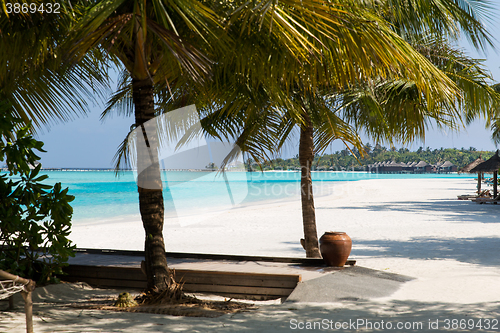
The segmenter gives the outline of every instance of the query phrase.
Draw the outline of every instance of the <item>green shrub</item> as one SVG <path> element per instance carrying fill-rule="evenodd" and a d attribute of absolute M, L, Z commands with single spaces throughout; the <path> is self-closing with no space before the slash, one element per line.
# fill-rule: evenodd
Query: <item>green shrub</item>
<path fill-rule="evenodd" d="M 43 152 L 43 143 L 34 139 L 29 132 L 29 126 L 22 126 L 21 121 L 5 114 L 0 113 L 0 161 L 5 161 L 9 173 L 0 173 L 0 269 L 28 278 L 36 280 L 40 283 L 54 282 L 56 274 L 62 274 L 62 266 L 66 265 L 69 256 L 74 256 L 73 251 L 75 247 L 68 238 L 70 231 L 73 210 L 69 203 L 74 200 L 74 196 L 68 195 L 68 189 L 62 189 L 60 182 L 52 186 L 43 183 L 49 176 L 39 175 L 41 164 L 37 165 L 34 169 L 30 169 L 30 165 L 35 165 L 39 158 L 34 151 Z"/>

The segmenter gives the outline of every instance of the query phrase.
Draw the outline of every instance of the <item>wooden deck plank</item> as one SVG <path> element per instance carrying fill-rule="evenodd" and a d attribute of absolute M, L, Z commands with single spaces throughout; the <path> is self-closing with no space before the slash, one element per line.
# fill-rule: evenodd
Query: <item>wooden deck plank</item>
<path fill-rule="evenodd" d="M 278 296 L 284 297 L 289 296 L 293 289 L 275 288 L 256 287 L 238 286 L 233 286 L 201 284 L 184 284 L 184 290 L 188 292 L 207 292 L 216 294 L 219 293 L 225 293 L 242 294 L 255 295 Z"/>
<path fill-rule="evenodd" d="M 68 265 L 70 266 L 64 268 L 64 272 L 72 276 L 93 278 L 106 279 L 128 280 L 141 281 L 147 279 L 143 273 L 139 268 L 129 267 L 121 267 L 99 266 Z"/>
<path fill-rule="evenodd" d="M 247 272 L 232 272 L 193 270 L 174 270 L 176 280 L 180 282 L 183 281 L 187 283 L 203 283 L 250 286 L 255 285 L 273 287 L 289 287 L 293 288 L 300 280 L 300 275 L 276 274 L 262 274 Z M 100 279 L 113 279 L 139 281 L 145 280 L 145 277 L 141 270 L 137 268 L 114 267 L 104 266 L 93 266 L 71 265 L 64 269 L 66 273 L 73 277 Z"/>
<path fill-rule="evenodd" d="M 225 298 L 229 299 L 243 299 L 257 301 L 262 301 L 273 300 L 277 299 L 282 298 L 284 298 L 279 296 L 265 295 L 259 295 L 245 294 L 227 293 L 219 292 L 215 295 L 225 297 Z M 197 292 L 192 294 L 201 294 L 214 295 L 216 294 L 214 293 L 207 292 L 208 293 L 206 293 Z"/>
<path fill-rule="evenodd" d="M 281 276 L 269 275 L 252 275 L 254 274 L 237 275 L 225 273 L 226 274 L 210 274 L 206 272 L 190 272 L 187 271 L 183 272 L 176 272 L 175 278 L 177 282 L 182 283 L 184 282 L 190 284 L 194 283 L 203 284 L 238 286 L 278 287 L 279 288 L 294 288 L 300 280 L 300 276 L 298 275 Z"/>
<path fill-rule="evenodd" d="M 168 259 L 182 259 L 205 260 L 224 261 L 228 260 L 241 262 L 246 261 L 271 262 L 287 263 L 304 264 L 314 266 L 319 266 L 323 264 L 323 260 L 316 258 L 279 257 L 245 255 L 210 254 L 202 253 L 191 253 L 165 252 Z M 95 254 L 128 257 L 133 257 L 144 258 L 144 251 L 130 250 L 102 249 L 94 249 L 78 248 L 74 250 L 78 255 L 87 254 Z"/>

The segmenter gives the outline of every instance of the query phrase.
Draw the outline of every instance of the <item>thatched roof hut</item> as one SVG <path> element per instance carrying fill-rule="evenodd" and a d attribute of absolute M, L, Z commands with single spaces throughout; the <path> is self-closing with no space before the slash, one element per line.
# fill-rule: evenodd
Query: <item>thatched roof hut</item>
<path fill-rule="evenodd" d="M 471 171 L 471 170 L 480 164 L 484 162 L 484 158 L 483 160 L 481 156 L 475 160 L 462 168 L 457 172 L 459 173 L 475 173 Z"/>
<path fill-rule="evenodd" d="M 491 158 L 484 162 L 478 165 L 471 170 L 471 172 L 493 172 L 493 184 L 494 194 L 493 196 L 495 200 L 497 197 L 497 174 L 500 167 L 500 161 L 499 150 L 497 150 L 495 154 Z"/>
<path fill-rule="evenodd" d="M 447 160 L 447 161 L 437 165 L 436 166 L 438 172 L 457 172 L 457 166 L 455 165 L 451 162 Z"/>
<path fill-rule="evenodd" d="M 454 164 L 453 163 L 449 161 L 445 161 L 444 163 L 439 166 L 442 168 L 448 168 L 454 166 Z"/>
<path fill-rule="evenodd" d="M 459 175 L 461 173 L 475 173 L 471 171 L 480 164 L 486 161 L 483 160 L 481 156 L 475 160 L 462 168 L 458 171 Z M 481 193 L 481 188 L 482 172 L 478 172 L 477 187 L 477 192 L 479 196 Z"/>
<path fill-rule="evenodd" d="M 429 165 L 428 163 L 424 161 L 422 161 L 418 162 L 415 166 L 421 168 L 421 167 L 425 167 Z"/>
<path fill-rule="evenodd" d="M 491 158 L 484 162 L 478 165 L 471 170 L 471 172 L 497 172 L 500 168 L 500 160 L 499 151 L 497 150 L 495 154 Z"/>

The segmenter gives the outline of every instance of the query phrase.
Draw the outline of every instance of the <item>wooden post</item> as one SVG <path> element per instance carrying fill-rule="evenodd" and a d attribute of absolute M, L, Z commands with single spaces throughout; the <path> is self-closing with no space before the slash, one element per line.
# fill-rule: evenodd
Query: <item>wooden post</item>
<path fill-rule="evenodd" d="M 494 171 L 493 175 L 494 191 L 493 199 L 496 199 L 497 195 L 497 171 Z"/>
<path fill-rule="evenodd" d="M 479 196 L 481 193 L 481 189 L 482 173 L 480 172 L 478 172 L 478 183 L 477 188 L 478 190 L 477 191 Z"/>
<path fill-rule="evenodd" d="M 25 305 L 24 305 L 26 321 L 26 332 L 29 333 L 33 333 L 33 321 L 32 317 L 33 311 L 32 292 L 30 291 L 22 291 L 21 294 L 24 300 Z"/>

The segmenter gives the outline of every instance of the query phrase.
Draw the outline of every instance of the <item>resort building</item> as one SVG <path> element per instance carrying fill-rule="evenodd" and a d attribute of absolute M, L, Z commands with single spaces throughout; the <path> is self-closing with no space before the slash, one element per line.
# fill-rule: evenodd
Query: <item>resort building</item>
<path fill-rule="evenodd" d="M 449 161 L 432 165 L 424 161 L 403 163 L 405 162 L 386 161 L 388 162 L 378 162 L 367 166 L 368 170 L 366 171 L 373 173 L 444 173 L 457 172 L 457 166 Z"/>

